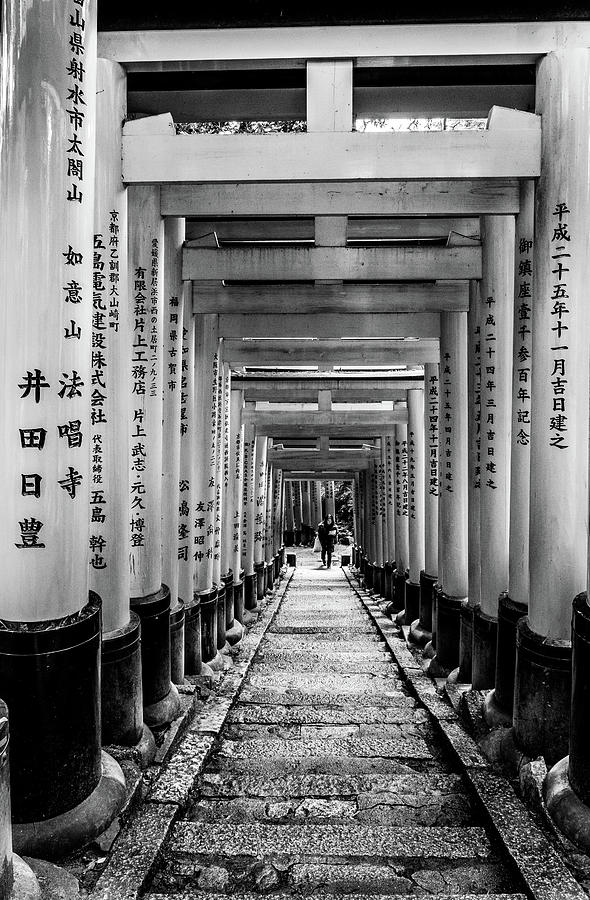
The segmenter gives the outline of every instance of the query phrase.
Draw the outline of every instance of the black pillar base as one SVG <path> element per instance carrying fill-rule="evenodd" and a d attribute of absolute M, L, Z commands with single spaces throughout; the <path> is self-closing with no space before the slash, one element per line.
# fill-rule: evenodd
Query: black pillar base
<path fill-rule="evenodd" d="M 382 596 L 384 592 L 384 567 L 374 563 L 373 568 L 373 592 L 377 595 Z"/>
<path fill-rule="evenodd" d="M 572 631 L 572 680 L 569 767 L 569 779 L 572 788 L 583 803 L 590 807 L 590 763 L 588 751 L 590 744 L 590 723 L 588 714 L 590 694 L 590 610 L 587 599 L 587 593 L 583 592 L 575 597 L 573 604 Z"/>
<path fill-rule="evenodd" d="M 201 615 L 201 648 L 202 662 L 210 666 L 216 660 L 217 654 L 217 588 L 212 588 L 207 591 L 199 592 L 199 596 Z"/>
<path fill-rule="evenodd" d="M 20 855 L 49 860 L 62 858 L 87 844 L 108 828 L 121 810 L 126 800 L 126 788 L 124 775 L 118 763 L 103 750 L 100 755 L 100 775 L 97 785 L 91 793 L 72 809 L 53 817 L 31 822 L 13 823 L 12 836 L 14 849 Z"/>
<path fill-rule="evenodd" d="M 571 781 L 571 756 L 565 757 L 554 765 L 546 776 L 543 789 L 547 810 L 557 826 L 565 835 L 571 841 L 587 854 L 590 853 L 590 806 L 583 802 L 573 788 Z"/>
<path fill-rule="evenodd" d="M 437 576 L 431 575 L 421 570 L 420 577 L 419 619 L 421 629 L 425 635 L 430 635 L 426 642 L 430 641 L 433 628 L 433 595 L 435 586 L 437 582 Z"/>
<path fill-rule="evenodd" d="M 265 597 L 265 580 L 266 566 L 264 562 L 258 562 L 260 563 L 255 563 L 254 568 L 256 576 L 256 594 L 257 602 L 259 602 Z"/>
<path fill-rule="evenodd" d="M 229 646 L 226 637 L 226 590 L 225 585 L 223 582 L 217 586 L 216 611 L 216 633 L 217 649 L 221 652 L 229 652 Z"/>
<path fill-rule="evenodd" d="M 266 588 L 269 592 L 273 589 L 274 581 L 274 561 L 270 560 L 272 561 L 267 561 L 265 569 L 265 580 Z"/>
<path fill-rule="evenodd" d="M 201 638 L 201 608 L 199 595 L 194 591 L 192 600 L 190 604 L 185 602 L 185 641 L 184 645 L 185 673 L 190 675 L 201 674 L 202 659 Z"/>
<path fill-rule="evenodd" d="M 244 578 L 244 610 L 251 611 L 257 610 L 257 575 L 255 571 L 253 574 L 247 575 Z"/>
<path fill-rule="evenodd" d="M 279 552 L 280 558 L 280 565 L 282 569 L 286 564 L 286 553 L 285 546 L 282 546 Z"/>
<path fill-rule="evenodd" d="M 364 578 L 366 574 L 366 568 L 368 559 L 364 551 L 361 551 L 360 558 L 359 567 L 361 575 Z"/>
<path fill-rule="evenodd" d="M 407 578 L 405 585 L 405 624 L 409 626 L 419 617 L 420 591 L 420 584 L 412 582 Z"/>
<path fill-rule="evenodd" d="M 101 600 L 91 591 L 88 603 L 78 612 L 63 618 L 33 623 L 3 621 L 0 631 L 0 692 L 10 712 L 11 770 L 11 798 L 13 821 L 13 843 L 17 852 L 49 858 L 83 845 L 108 826 L 121 809 L 125 798 L 125 782 L 120 767 L 108 754 L 101 754 L 100 702 Z M 89 811 L 82 822 L 75 813 L 81 807 Z M 44 826 L 57 820 L 55 833 Z M 99 795 L 103 805 L 95 803 Z"/>
<path fill-rule="evenodd" d="M 225 588 L 225 634 L 226 640 L 230 647 L 236 646 L 240 641 L 243 635 L 243 628 L 240 622 L 236 620 L 235 611 L 234 578 L 231 571 L 222 577 Z"/>
<path fill-rule="evenodd" d="M 374 567 L 372 563 L 367 559 L 365 559 L 364 572 L 364 583 L 366 589 L 371 590 L 374 588 Z"/>
<path fill-rule="evenodd" d="M 101 652 L 101 698 L 102 744 L 107 745 L 114 744 L 134 747 L 141 739 L 143 734 L 143 698 L 141 674 L 141 632 L 139 616 L 131 611 L 129 623 L 122 628 L 102 635 Z"/>
<path fill-rule="evenodd" d="M 170 652 L 171 680 L 173 684 L 183 684 L 185 672 L 184 661 L 185 625 L 185 608 L 182 600 L 179 598 L 177 603 L 170 613 Z"/>
<path fill-rule="evenodd" d="M 299 546 L 301 545 L 301 530 L 299 529 L 295 529 L 294 532 L 294 545 Z"/>
<path fill-rule="evenodd" d="M 158 728 L 167 724 L 177 717 L 180 711 L 180 706 L 177 692 L 171 683 L 170 652 L 170 595 L 168 587 L 163 583 L 158 591 L 146 596 L 131 599 L 131 609 L 138 614 L 141 621 L 141 645 L 144 722 L 151 728 Z"/>
<path fill-rule="evenodd" d="M 35 623 L 3 622 L 0 631 L 0 694 L 10 710 L 12 814 L 14 823 L 33 822 L 65 813 L 84 801 L 95 789 L 101 779 L 100 682 L 100 650 L 101 600 L 91 591 L 88 604 L 80 611 L 64 618 Z"/>
<path fill-rule="evenodd" d="M 285 546 L 289 547 L 294 545 L 294 532 L 291 530 L 286 530 L 283 534 L 283 538 Z"/>
<path fill-rule="evenodd" d="M 405 590 L 407 575 L 408 575 L 407 570 L 401 571 L 396 569 L 393 575 L 393 602 L 395 610 L 400 611 L 405 610 Z"/>
<path fill-rule="evenodd" d="M 438 600 L 442 589 L 438 581 L 433 585 L 432 600 L 432 637 L 426 644 L 424 647 L 423 656 L 426 659 L 432 659 L 436 654 L 437 635 L 436 633 L 438 610 Z"/>
<path fill-rule="evenodd" d="M 384 567 L 384 597 L 387 603 L 391 603 L 393 599 L 393 564 L 390 562 L 385 562 Z"/>
<path fill-rule="evenodd" d="M 437 592 L 436 605 L 436 658 L 441 669 L 451 671 L 458 665 L 459 659 L 460 614 L 463 598 L 451 597 L 442 589 Z"/>
<path fill-rule="evenodd" d="M 277 552 L 273 559 L 273 581 L 280 581 L 280 552 Z"/>
<path fill-rule="evenodd" d="M 470 685 L 472 677 L 473 624 L 473 606 L 471 606 L 467 598 L 461 605 L 460 618 L 459 661 L 459 669 L 457 675 L 457 682 Z"/>
<path fill-rule="evenodd" d="M 238 622 L 243 625 L 244 619 L 244 592 L 243 573 L 241 571 L 239 580 L 234 580 L 233 586 L 234 602 L 234 619 Z"/>
<path fill-rule="evenodd" d="M 514 682 L 516 659 L 516 632 L 518 620 L 527 615 L 527 606 L 511 599 L 508 594 L 504 593 L 499 597 L 496 662 L 495 688 L 487 700 L 486 709 L 489 705 L 489 717 L 486 712 L 486 721 L 490 724 L 511 724 L 514 700 Z"/>
<path fill-rule="evenodd" d="M 479 604 L 473 607 L 473 644 L 472 667 L 472 686 L 474 690 L 488 690 L 493 689 L 495 682 L 497 636 L 498 624 L 497 619 L 483 613 Z"/>
<path fill-rule="evenodd" d="M 568 641 L 551 641 L 531 630 L 527 616 L 519 620 L 517 627 L 517 656 L 515 682 L 514 724 L 515 740 L 519 748 L 531 757 L 544 756 L 548 765 L 552 765 L 567 755 L 572 681 L 571 664 L 572 650 Z"/>

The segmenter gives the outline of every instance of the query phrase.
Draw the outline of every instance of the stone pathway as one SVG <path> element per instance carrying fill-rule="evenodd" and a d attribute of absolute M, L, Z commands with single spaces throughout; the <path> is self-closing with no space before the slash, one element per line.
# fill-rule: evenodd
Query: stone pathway
<path fill-rule="evenodd" d="M 485 827 L 483 815 L 431 728 L 428 712 L 405 690 L 389 651 L 339 568 L 318 568 L 319 559 L 309 551 L 298 550 L 298 567 L 276 618 L 264 638 L 222 733 L 218 748 L 207 765 L 194 800 L 173 827 L 146 896 L 150 900 L 212 900 L 226 894 L 245 899 L 264 893 L 279 898 L 297 895 L 379 898 L 398 894 L 466 900 L 484 895 L 490 900 L 524 900 L 521 884 Z"/>

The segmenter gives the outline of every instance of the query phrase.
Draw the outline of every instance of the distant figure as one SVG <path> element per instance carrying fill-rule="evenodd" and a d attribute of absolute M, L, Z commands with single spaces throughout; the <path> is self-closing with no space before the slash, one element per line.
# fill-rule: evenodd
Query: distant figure
<path fill-rule="evenodd" d="M 328 569 L 331 565 L 332 555 L 337 538 L 337 529 L 332 515 L 328 514 L 318 526 L 318 536 L 321 546 L 321 556 L 322 562 Z"/>

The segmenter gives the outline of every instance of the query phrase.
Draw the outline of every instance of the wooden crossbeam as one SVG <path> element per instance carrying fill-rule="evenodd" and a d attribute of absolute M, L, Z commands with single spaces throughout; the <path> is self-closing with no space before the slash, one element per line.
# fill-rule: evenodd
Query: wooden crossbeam
<path fill-rule="evenodd" d="M 161 188 L 161 215 L 182 216 L 260 216 L 267 217 L 278 216 L 303 217 L 327 215 L 370 216 L 460 216 L 517 214 L 519 210 L 519 184 L 516 178 L 482 178 L 469 180 L 363 181 L 362 191 L 356 183 L 327 181 L 261 185 L 233 181 L 215 184 L 196 183 L 163 184 Z"/>
<path fill-rule="evenodd" d="M 341 313 L 319 314 L 311 316 L 304 313 L 285 313 L 279 316 L 244 314 L 219 315 L 218 320 L 220 337 L 229 338 L 316 337 L 322 339 L 349 337 L 385 338 L 406 337 L 437 339 L 440 334 L 440 316 L 436 313 L 414 313 L 362 315 Z"/>
<path fill-rule="evenodd" d="M 280 247 L 264 248 L 258 247 L 217 249 L 187 246 L 183 250 L 182 278 L 186 280 L 275 281 L 308 281 L 316 279 L 336 279 L 352 281 L 382 281 L 466 279 L 481 277 L 481 247 L 400 246 L 388 247 Z"/>
<path fill-rule="evenodd" d="M 401 341 L 302 341 L 295 345 L 292 341 L 225 340 L 224 345 L 224 358 L 233 366 L 289 366 L 308 365 L 371 366 L 404 365 L 421 365 L 425 363 L 439 361 L 439 342 L 422 340 L 405 342 Z"/>
<path fill-rule="evenodd" d="M 258 433 L 275 438 L 290 435 L 345 435 L 374 436 L 392 429 L 395 424 L 407 423 L 407 408 L 400 408 L 379 413 L 373 412 L 320 411 L 320 410 L 294 412 L 276 411 L 272 412 L 244 409 L 243 420 L 246 425 L 252 425 Z"/>
<path fill-rule="evenodd" d="M 128 183 L 215 182 L 242 181 L 267 182 L 318 181 L 353 181 L 357 183 L 373 180 L 507 178 L 532 178 L 540 175 L 540 125 L 536 128 L 517 128 L 507 131 L 473 131 L 273 134 L 257 135 L 210 135 L 123 134 L 122 159 L 123 180 Z"/>
<path fill-rule="evenodd" d="M 457 217 L 431 218 L 349 218 L 347 224 L 347 237 L 348 241 L 411 239 L 421 239 L 425 238 L 447 240 L 450 231 L 474 238 L 480 237 L 480 222 L 478 217 Z M 235 219 L 191 220 L 186 223 L 186 240 L 191 241 L 215 233 L 220 244 L 228 242 L 281 241 L 313 241 L 315 236 L 314 222 L 313 218 L 305 219 L 288 218 L 284 219 Z"/>
<path fill-rule="evenodd" d="M 209 313 L 217 314 L 284 315 L 296 309 L 303 316 L 309 314 L 353 313 L 374 314 L 438 312 L 447 311 L 467 311 L 469 307 L 469 290 L 467 281 L 462 282 L 401 284 L 384 284 L 248 285 L 213 287 L 195 282 L 193 286 L 193 310 L 194 314 Z"/>
<path fill-rule="evenodd" d="M 551 50 L 590 46 L 590 23 L 583 21 L 533 22 L 391 25 L 313 26 L 305 27 L 162 30 L 100 32 L 98 38 L 98 55 L 140 70 L 161 69 L 164 63 L 176 63 L 185 70 L 209 60 L 218 67 L 241 60 L 254 61 L 287 60 L 293 63 L 310 59 L 367 59 L 384 58 L 391 65 L 424 65 L 425 58 L 430 57 L 444 65 L 445 58 L 475 61 L 486 65 L 493 61 L 532 63 Z"/>
<path fill-rule="evenodd" d="M 333 403 L 348 402 L 360 402 L 388 400 L 400 401 L 406 399 L 406 390 L 410 388 L 421 388 L 424 381 L 411 379 L 401 379 L 397 382 L 390 382 L 367 379 L 344 379 L 315 380 L 275 377 L 267 379 L 251 379 L 247 376 L 242 378 L 238 376 L 232 380 L 232 387 L 243 391 L 245 399 L 272 402 L 317 402 L 319 389 L 330 389 Z"/>
<path fill-rule="evenodd" d="M 315 480 L 321 480 L 328 479 L 332 481 L 346 481 L 354 479 L 354 473 L 368 467 L 368 464 L 364 464 L 357 469 L 352 467 L 346 470 L 338 470 L 330 468 L 321 468 L 317 470 L 299 471 L 291 471 L 285 470 L 283 473 L 284 480 L 295 481 L 305 481 L 311 478 Z"/>

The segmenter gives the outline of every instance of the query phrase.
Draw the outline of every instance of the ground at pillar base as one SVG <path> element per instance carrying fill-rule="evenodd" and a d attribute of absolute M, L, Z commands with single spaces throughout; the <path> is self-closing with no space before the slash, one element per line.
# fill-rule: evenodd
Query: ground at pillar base
<path fill-rule="evenodd" d="M 436 895 L 440 900 L 523 899 L 580 900 L 586 897 L 504 779 L 495 776 L 438 688 L 421 670 L 421 661 L 382 612 L 378 600 L 348 586 L 345 570 L 307 571 L 303 554 L 285 598 L 258 622 L 245 639 L 257 658 L 239 662 L 226 674 L 154 783 L 148 799 L 126 825 L 91 896 L 92 900 L 141 897 L 149 900 L 220 900 L 225 895 L 248 900 L 267 894 L 278 900 L 296 896 L 380 900 L 402 893 L 409 896 Z"/>
<path fill-rule="evenodd" d="M 151 728 L 156 729 L 164 727 L 174 720 L 180 714 L 180 708 L 177 687 L 171 683 L 169 692 L 160 700 L 148 706 L 144 707 L 144 721 L 147 726 Z"/>
<path fill-rule="evenodd" d="M 565 757 L 553 766 L 548 772 L 544 782 L 544 797 L 549 814 L 562 833 L 586 854 L 590 854 L 590 808 L 583 803 L 574 791 L 570 784 L 568 775 L 569 757 Z"/>
<path fill-rule="evenodd" d="M 134 761 L 143 769 L 147 768 L 154 760 L 156 752 L 156 743 L 152 731 L 144 724 L 141 737 L 137 744 L 129 746 L 127 745 L 110 745 L 106 748 L 108 753 L 119 762 L 122 759 L 130 759 Z"/>
<path fill-rule="evenodd" d="M 410 641 L 418 646 L 423 647 L 432 640 L 432 632 L 426 630 L 421 624 L 418 618 L 411 623 L 409 634 Z"/>

